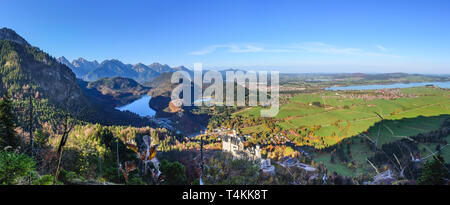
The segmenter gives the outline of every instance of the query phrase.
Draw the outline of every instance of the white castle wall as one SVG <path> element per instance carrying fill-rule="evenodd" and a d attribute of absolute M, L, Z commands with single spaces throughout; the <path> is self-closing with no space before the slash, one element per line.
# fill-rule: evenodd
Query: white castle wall
<path fill-rule="evenodd" d="M 222 143 L 222 150 L 225 151 L 229 152 L 234 156 L 238 158 L 241 158 L 246 157 L 250 159 L 257 160 L 261 159 L 261 150 L 259 145 L 253 146 L 255 147 L 250 147 L 244 148 L 244 144 L 242 143 L 246 140 L 245 139 L 237 134 L 235 130 L 233 130 L 233 133 L 228 135 L 223 138 Z"/>

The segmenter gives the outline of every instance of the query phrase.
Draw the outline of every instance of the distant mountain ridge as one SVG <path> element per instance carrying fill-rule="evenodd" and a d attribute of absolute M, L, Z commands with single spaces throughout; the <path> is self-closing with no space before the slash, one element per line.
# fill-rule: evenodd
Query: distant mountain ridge
<path fill-rule="evenodd" d="M 93 61 L 89 61 L 83 58 L 80 58 L 71 62 L 63 56 L 56 59 L 61 63 L 67 65 L 76 74 L 77 78 L 88 81 L 95 81 L 103 78 L 122 77 L 130 78 L 137 81 L 137 82 L 144 83 L 150 82 L 161 74 L 166 72 L 185 71 L 192 74 L 192 71 L 184 66 L 180 66 L 172 68 L 166 64 L 155 63 L 148 65 L 142 63 L 132 64 L 126 64 L 116 59 L 106 60 L 100 63 L 95 60 Z"/>
<path fill-rule="evenodd" d="M 143 95 L 148 93 L 151 88 L 142 85 L 138 83 L 132 79 L 121 77 L 114 77 L 112 78 L 103 78 L 96 81 L 85 83 L 82 87 L 85 91 L 85 92 L 90 94 L 100 102 L 107 104 L 112 104 L 114 107 L 124 105 L 138 99 Z"/>

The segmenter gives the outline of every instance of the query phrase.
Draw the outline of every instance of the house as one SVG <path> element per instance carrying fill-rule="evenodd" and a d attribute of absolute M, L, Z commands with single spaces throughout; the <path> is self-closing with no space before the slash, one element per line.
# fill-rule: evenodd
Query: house
<path fill-rule="evenodd" d="M 298 151 L 303 155 L 307 157 L 310 157 L 310 154 L 303 150 L 304 149 L 298 148 Z"/>
<path fill-rule="evenodd" d="M 281 159 L 279 164 L 285 168 L 296 167 L 297 167 L 306 171 L 308 171 L 313 172 L 317 170 L 316 168 L 309 165 L 305 164 L 299 162 L 298 159 L 293 158 L 286 156 L 282 158 Z"/>
<path fill-rule="evenodd" d="M 282 158 L 281 159 L 280 165 L 286 168 L 289 167 L 297 166 L 299 162 L 297 161 L 299 160 L 286 156 Z"/>
<path fill-rule="evenodd" d="M 271 175 L 275 175 L 275 168 L 271 163 L 270 159 L 262 159 L 260 163 L 260 170 L 265 174 Z"/>
<path fill-rule="evenodd" d="M 389 185 L 393 182 L 397 180 L 394 175 L 392 171 L 389 169 L 385 171 L 378 174 L 373 178 L 374 180 L 370 182 L 366 182 L 366 184 L 373 185 Z"/>

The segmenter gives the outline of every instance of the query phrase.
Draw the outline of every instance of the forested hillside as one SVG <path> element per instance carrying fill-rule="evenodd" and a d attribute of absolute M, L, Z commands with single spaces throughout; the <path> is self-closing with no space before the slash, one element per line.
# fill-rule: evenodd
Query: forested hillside
<path fill-rule="evenodd" d="M 9 34 L 4 39 L 0 39 L 0 75 L 4 90 L 9 92 L 15 103 L 25 106 L 29 104 L 25 102 L 31 100 L 34 104 L 38 104 L 49 108 L 45 110 L 52 112 L 69 112 L 74 117 L 82 118 L 83 121 L 107 124 L 128 124 L 131 122 L 136 125 L 148 125 L 148 122 L 131 113 L 125 113 L 115 110 L 113 106 L 96 100 L 93 95 L 86 94 L 71 69 L 60 63 L 54 58 L 38 48 L 30 46 L 28 43 L 21 44 L 8 39 L 18 39 L 22 38 L 13 31 L 4 27 L 1 32 L 7 31 Z M 24 107 L 19 109 L 24 111 Z"/>
<path fill-rule="evenodd" d="M 96 99 L 114 96 L 110 89 L 125 93 L 129 92 L 133 95 L 144 94 L 149 89 L 129 79 L 122 79 L 102 80 L 89 86 L 86 82 L 76 79 L 75 75 L 69 68 L 38 48 L 30 45 L 12 30 L 3 27 L 0 32 L 0 83 L 1 87 L 0 106 L 0 184 L 46 184 L 73 183 L 70 179 L 76 178 L 80 180 L 76 183 L 85 183 L 94 179 L 94 183 L 109 182 L 124 183 L 123 175 L 116 175 L 118 158 L 110 158 L 116 155 L 122 155 L 127 152 L 124 143 L 128 143 L 136 137 L 136 131 L 132 131 L 127 139 L 124 135 L 125 127 L 120 127 L 116 125 L 133 125 L 145 127 L 143 135 L 161 136 L 163 141 L 168 134 L 167 130 L 156 130 L 148 126 L 155 126 L 152 122 L 133 113 L 114 110 L 114 103 L 105 103 Z M 121 153 L 108 154 L 108 150 L 115 150 L 112 141 L 116 140 L 117 147 L 121 143 L 122 149 Z M 97 164 L 91 166 L 92 162 L 85 161 L 92 155 Z M 108 169 L 114 170 L 114 176 L 108 175 Z M 89 127 L 95 127 L 93 133 L 87 132 Z M 85 92 L 89 89 L 97 91 L 94 96 L 92 92 Z M 110 125 L 113 127 L 103 128 L 103 125 Z M 127 127 L 132 130 L 139 128 Z M 120 135 L 122 142 L 118 142 Z M 150 134 L 156 132 L 161 134 Z M 91 123 L 101 123 L 95 125 Z"/>

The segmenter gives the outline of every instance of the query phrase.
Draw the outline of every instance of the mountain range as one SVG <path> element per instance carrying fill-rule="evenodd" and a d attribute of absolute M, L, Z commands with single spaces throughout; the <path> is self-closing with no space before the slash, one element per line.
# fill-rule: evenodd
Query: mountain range
<path fill-rule="evenodd" d="M 76 76 L 72 70 L 75 69 L 85 70 L 88 65 L 95 66 L 96 62 L 89 62 L 80 58 L 70 67 L 60 63 L 62 59 L 58 60 L 36 47 L 32 46 L 12 29 L 2 28 L 0 32 L 0 96 L 3 97 L 4 92 L 9 92 L 14 101 L 19 104 L 27 104 L 28 97 L 32 98 L 43 113 L 39 116 L 49 116 L 65 112 L 71 113 L 74 117 L 89 122 L 100 123 L 109 125 L 114 124 L 133 124 L 137 126 L 149 125 L 149 121 L 129 112 L 123 112 L 119 111 L 114 108 L 117 104 L 121 104 L 121 100 L 133 99 L 134 93 L 128 92 L 131 90 L 138 92 L 137 95 L 147 92 L 149 88 L 139 85 L 133 80 L 120 78 L 96 82 L 92 84 L 76 78 Z M 101 101 L 98 99 L 111 99 L 106 101 Z M 110 91 L 117 88 L 117 91 Z M 117 100 L 118 96 L 122 99 Z"/>
<path fill-rule="evenodd" d="M 79 58 L 71 62 L 63 56 L 56 59 L 61 63 L 67 66 L 72 69 L 76 76 L 81 79 L 87 81 L 95 81 L 104 78 L 119 77 L 123 77 L 130 78 L 137 81 L 137 82 L 144 83 L 150 82 L 157 77 L 163 73 L 168 72 L 173 72 L 181 70 L 189 73 L 193 72 L 187 68 L 183 66 L 176 67 L 172 68 L 166 64 L 154 63 L 150 65 L 146 65 L 142 63 L 134 64 L 126 64 L 116 59 L 106 60 L 100 63 L 95 60 L 93 61 L 89 61 L 83 58 Z"/>

